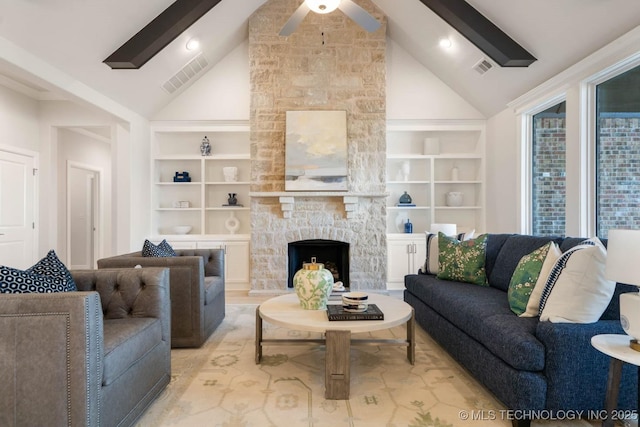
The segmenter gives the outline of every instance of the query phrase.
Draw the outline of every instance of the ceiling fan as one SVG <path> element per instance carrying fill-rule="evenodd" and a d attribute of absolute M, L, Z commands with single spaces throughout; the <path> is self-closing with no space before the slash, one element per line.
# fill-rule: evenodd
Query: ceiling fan
<path fill-rule="evenodd" d="M 381 25 L 376 19 L 365 10 L 351 0 L 305 0 L 292 15 L 281 29 L 279 35 L 284 36 L 288 36 L 295 31 L 298 26 L 310 11 L 321 14 L 326 14 L 339 9 L 346 15 L 367 31 L 372 32 L 376 31 Z"/>

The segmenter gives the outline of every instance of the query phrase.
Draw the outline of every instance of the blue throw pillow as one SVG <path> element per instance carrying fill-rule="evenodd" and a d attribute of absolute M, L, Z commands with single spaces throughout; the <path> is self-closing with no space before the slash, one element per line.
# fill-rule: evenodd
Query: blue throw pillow
<path fill-rule="evenodd" d="M 29 273 L 34 273 L 39 275 L 48 277 L 58 282 L 62 282 L 65 287 L 65 291 L 77 291 L 77 287 L 69 271 L 57 256 L 54 250 L 50 250 L 46 256 L 33 266 L 26 270 L 25 271 Z"/>
<path fill-rule="evenodd" d="M 164 240 L 158 245 L 153 244 L 153 243 L 146 239 L 145 240 L 142 250 L 142 257 L 172 257 L 177 255 L 171 246 Z"/>
<path fill-rule="evenodd" d="M 0 293 L 45 293 L 62 292 L 67 291 L 67 286 L 65 282 L 46 276 L 4 266 L 0 266 Z"/>

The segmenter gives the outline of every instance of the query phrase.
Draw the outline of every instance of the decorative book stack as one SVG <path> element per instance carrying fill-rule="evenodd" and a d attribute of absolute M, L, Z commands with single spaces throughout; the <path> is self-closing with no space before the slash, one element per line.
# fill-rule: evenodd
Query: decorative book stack
<path fill-rule="evenodd" d="M 384 313 L 374 304 L 368 304 L 367 310 L 363 312 L 353 312 L 345 311 L 342 305 L 338 304 L 329 304 L 327 307 L 327 313 L 329 321 L 339 321 L 362 320 L 384 320 Z"/>

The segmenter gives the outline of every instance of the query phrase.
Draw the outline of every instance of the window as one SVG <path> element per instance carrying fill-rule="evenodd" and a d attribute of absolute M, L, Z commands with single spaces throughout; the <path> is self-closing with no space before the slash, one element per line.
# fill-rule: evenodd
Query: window
<path fill-rule="evenodd" d="M 640 228 L 640 67 L 637 67 L 596 86 L 596 234 L 602 238 L 607 238 L 609 228 Z"/>
<path fill-rule="evenodd" d="M 561 102 L 533 116 L 532 131 L 532 163 L 531 167 L 532 175 L 531 191 L 532 197 L 532 234 L 542 236 L 561 236 L 565 235 L 566 209 L 565 205 L 566 185 L 566 146 L 566 102 Z"/>

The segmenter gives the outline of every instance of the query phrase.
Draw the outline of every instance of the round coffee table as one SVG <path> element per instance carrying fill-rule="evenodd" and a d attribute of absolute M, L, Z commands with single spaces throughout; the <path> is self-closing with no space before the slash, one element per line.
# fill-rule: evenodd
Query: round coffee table
<path fill-rule="evenodd" d="M 260 363 L 263 346 L 271 344 L 289 344 L 314 343 L 326 345 L 325 370 L 325 398 L 330 399 L 348 399 L 350 380 L 350 345 L 401 345 L 407 347 L 407 357 L 412 366 L 415 361 L 415 325 L 413 308 L 402 300 L 378 294 L 369 294 L 369 304 L 376 304 L 384 314 L 384 320 L 361 320 L 329 321 L 326 310 L 307 310 L 302 308 L 296 294 L 286 294 L 266 300 L 256 310 L 256 363 Z M 289 329 L 325 333 L 325 339 L 263 339 L 262 321 Z M 407 340 L 371 339 L 351 339 L 351 334 L 387 329 L 400 325 L 407 324 Z M 329 300 L 329 304 L 341 304 L 339 300 Z"/>

